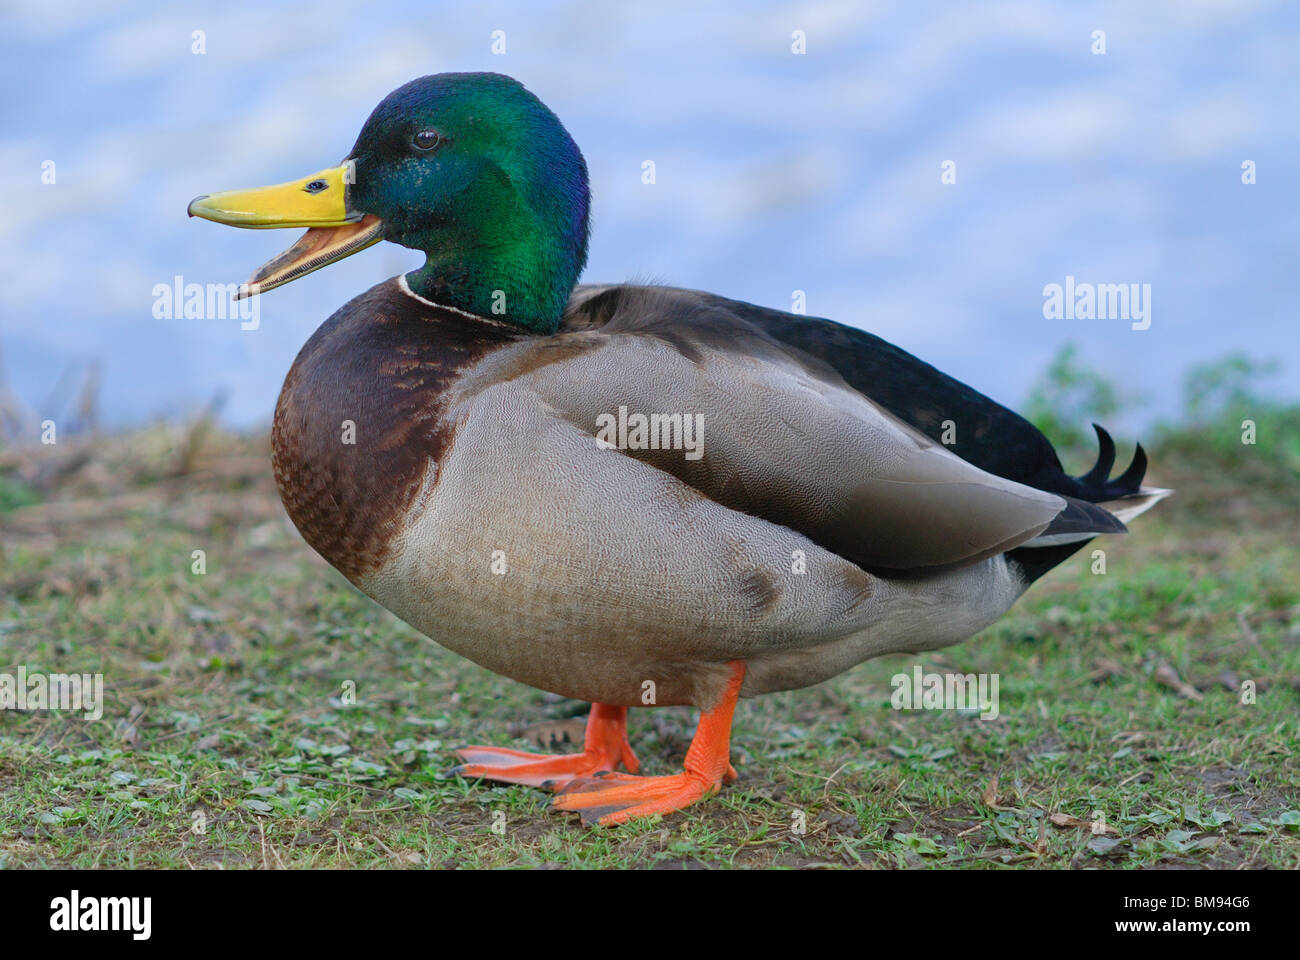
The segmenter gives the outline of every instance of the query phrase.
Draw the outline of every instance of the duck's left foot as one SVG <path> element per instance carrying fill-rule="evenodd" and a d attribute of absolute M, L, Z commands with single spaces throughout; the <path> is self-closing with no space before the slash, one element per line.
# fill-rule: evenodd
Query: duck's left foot
<path fill-rule="evenodd" d="M 718 791 L 722 783 L 736 779 L 736 774 L 729 762 L 729 746 L 732 717 L 745 671 L 743 661 L 732 662 L 733 675 L 719 704 L 702 715 L 687 755 L 682 773 L 670 776 L 640 777 L 612 773 L 574 779 L 561 789 L 553 804 L 556 809 L 580 813 L 585 824 L 615 825 L 635 818 L 675 812 Z"/>
<path fill-rule="evenodd" d="M 675 812 L 718 791 L 720 783 L 687 771 L 675 775 L 651 777 L 636 777 L 613 775 L 577 778 L 564 787 L 552 803 L 556 809 L 579 812 L 585 824 L 615 825 L 635 818 Z"/>
<path fill-rule="evenodd" d="M 569 755 L 547 755 L 489 746 L 468 746 L 454 751 L 465 763 L 450 772 L 469 778 L 478 778 L 551 789 L 558 789 L 577 778 L 584 778 L 615 770 L 621 764 L 634 774 L 640 763 L 628 743 L 626 731 L 627 707 L 594 704 L 588 718 L 583 753 Z"/>

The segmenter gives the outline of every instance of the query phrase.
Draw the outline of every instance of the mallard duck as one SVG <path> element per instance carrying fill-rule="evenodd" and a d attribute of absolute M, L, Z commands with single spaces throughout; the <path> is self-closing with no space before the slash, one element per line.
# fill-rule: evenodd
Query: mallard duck
<path fill-rule="evenodd" d="M 339 309 L 312 335 L 287 374 L 273 421 L 273 471 L 286 511 L 306 541 L 360 590 L 426 635 L 488 669 L 545 691 L 593 703 L 581 753 L 554 756 L 488 746 L 459 749 L 461 775 L 554 789 L 554 807 L 606 824 L 679 810 L 731 780 L 730 729 L 737 698 L 815 685 L 875 656 L 942 648 L 970 637 L 999 618 L 1034 581 L 1099 534 L 1114 534 L 1168 492 L 1141 486 L 1147 460 L 1140 445 L 1128 470 L 1111 479 L 1115 445 L 1100 427 L 1098 464 L 1084 476 L 1067 476 L 1050 442 L 1025 419 L 889 343 L 856 328 L 691 290 L 639 285 L 575 286 L 587 258 L 590 197 L 585 159 L 557 117 L 518 81 L 488 72 L 424 76 L 397 89 L 377 105 L 343 163 L 278 187 L 201 195 L 189 205 L 190 215 L 249 228 L 307 227 L 294 246 L 256 271 L 244 293 L 261 294 L 384 239 L 425 252 L 424 266 L 374 286 Z M 703 712 L 680 774 L 642 777 L 625 728 L 628 707 L 691 705 Z"/>

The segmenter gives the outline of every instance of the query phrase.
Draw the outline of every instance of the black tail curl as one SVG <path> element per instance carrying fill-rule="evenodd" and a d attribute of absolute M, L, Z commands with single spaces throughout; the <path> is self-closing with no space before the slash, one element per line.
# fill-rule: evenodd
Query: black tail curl
<path fill-rule="evenodd" d="M 1078 491 L 1073 495 L 1092 504 L 1139 494 L 1148 464 L 1147 456 L 1141 445 L 1137 445 L 1130 466 L 1119 476 L 1111 480 L 1109 475 L 1115 461 L 1116 451 L 1113 439 L 1105 429 L 1094 423 L 1099 445 L 1098 460 L 1088 472 L 1080 476 L 1067 478 Z M 1085 545 L 1085 541 L 1042 547 L 1020 547 L 1007 552 L 1007 559 L 1016 567 L 1027 584 L 1035 581 Z M 1116 524 L 1122 529 L 1124 525 L 1115 519 Z M 1061 516 L 1068 517 L 1068 508 Z M 1104 513 L 1101 508 L 1093 508 Z"/>
<path fill-rule="evenodd" d="M 1139 442 L 1136 446 L 1131 463 L 1120 476 L 1110 480 L 1109 474 L 1114 464 L 1116 452 L 1114 441 L 1108 432 L 1095 422 L 1093 426 L 1098 438 L 1099 451 L 1096 463 L 1087 473 L 1073 479 L 1079 490 L 1077 496 L 1091 502 L 1100 502 L 1138 494 L 1148 466 L 1147 455 Z"/>

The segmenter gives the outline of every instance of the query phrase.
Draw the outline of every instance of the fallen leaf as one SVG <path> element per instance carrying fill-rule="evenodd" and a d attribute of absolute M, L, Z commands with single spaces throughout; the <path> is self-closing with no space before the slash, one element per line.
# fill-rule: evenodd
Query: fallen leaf
<path fill-rule="evenodd" d="M 990 807 L 994 807 L 997 805 L 999 777 L 994 775 L 982 795 L 982 799 L 985 804 Z"/>
<path fill-rule="evenodd" d="M 1121 857 L 1126 850 L 1120 849 L 1123 841 L 1102 836 L 1091 839 L 1087 845 L 1094 854 L 1103 857 Z"/>
<path fill-rule="evenodd" d="M 1120 831 L 1114 827 L 1101 821 L 1095 821 L 1076 817 L 1060 812 L 1051 814 L 1049 818 L 1052 823 L 1061 827 L 1087 829 L 1094 834 L 1111 833 L 1119 835 Z"/>
<path fill-rule="evenodd" d="M 1157 668 L 1154 675 L 1157 682 L 1176 691 L 1185 698 L 1198 701 L 1203 699 L 1203 695 L 1194 687 L 1182 680 L 1172 666 L 1166 662 L 1162 662 Z"/>
<path fill-rule="evenodd" d="M 1125 669 L 1115 660 L 1103 657 L 1095 659 L 1093 663 L 1094 669 L 1089 678 L 1092 682 L 1100 682 L 1123 674 Z"/>
<path fill-rule="evenodd" d="M 1039 825 L 1039 833 L 1037 841 L 1034 845 L 1033 849 L 1039 856 L 1043 856 L 1048 852 L 1047 831 L 1047 819 L 1042 819 Z"/>

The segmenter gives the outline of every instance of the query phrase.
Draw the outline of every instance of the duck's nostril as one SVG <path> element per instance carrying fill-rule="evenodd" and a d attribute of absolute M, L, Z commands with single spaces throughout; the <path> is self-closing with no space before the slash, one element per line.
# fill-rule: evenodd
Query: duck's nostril
<path fill-rule="evenodd" d="M 315 194 L 327 189 L 328 185 L 326 181 L 322 179 L 318 179 L 312 181 L 305 185 L 304 189 L 309 193 Z"/>

